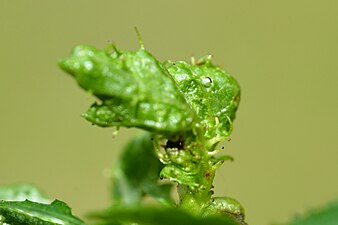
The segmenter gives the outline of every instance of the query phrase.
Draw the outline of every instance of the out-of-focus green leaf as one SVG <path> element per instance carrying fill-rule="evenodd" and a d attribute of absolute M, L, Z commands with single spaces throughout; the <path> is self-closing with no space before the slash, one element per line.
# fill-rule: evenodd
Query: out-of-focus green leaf
<path fill-rule="evenodd" d="M 230 217 L 226 216 L 198 218 L 193 216 L 182 210 L 175 208 L 115 208 L 102 214 L 96 215 L 94 216 L 101 220 L 99 224 L 113 225 L 125 222 L 135 223 L 141 225 L 241 225 Z"/>
<path fill-rule="evenodd" d="M 205 57 L 195 64 L 190 64 L 183 61 L 179 61 L 174 63 L 168 61 L 164 64 L 178 85 L 181 91 L 183 92 L 186 99 L 192 107 L 201 121 L 203 127 L 205 131 L 205 137 L 209 139 L 217 137 L 228 137 L 232 130 L 232 122 L 235 117 L 235 113 L 238 107 L 240 99 L 240 88 L 236 80 L 227 73 L 218 67 L 212 64 L 210 57 Z"/>
<path fill-rule="evenodd" d="M 323 208 L 322 209 L 312 210 L 309 212 L 304 216 L 297 217 L 291 222 L 286 225 L 337 225 L 338 223 L 338 202 L 336 202 L 330 204 Z"/>
<path fill-rule="evenodd" d="M 127 206 L 135 205 L 139 204 L 142 198 L 145 194 L 149 195 L 161 202 L 165 204 L 171 204 L 172 201 L 170 197 L 170 193 L 171 185 L 165 184 L 158 184 L 159 174 L 164 165 L 155 156 L 150 133 L 144 133 L 136 137 L 127 145 L 113 169 L 113 199 L 116 204 Z"/>
<path fill-rule="evenodd" d="M 71 56 L 60 61 L 59 64 L 62 69 L 73 75 L 81 87 L 97 96 L 102 102 L 98 104 L 94 104 L 84 115 L 85 118 L 94 124 L 105 127 L 112 126 L 139 127 L 146 130 L 167 133 L 176 133 L 191 129 L 194 113 L 189 106 L 172 78 L 162 64 L 143 48 L 134 52 L 121 52 L 117 50 L 111 53 L 83 45 L 79 45 L 73 49 Z"/>
<path fill-rule="evenodd" d="M 0 200 L 11 201 L 20 201 L 29 200 L 34 202 L 45 203 L 50 203 L 51 201 L 36 187 L 30 184 L 15 184 L 13 185 L 6 185 L 0 186 Z"/>
<path fill-rule="evenodd" d="M 0 214 L 4 223 L 9 224 L 18 225 L 16 224 L 25 225 L 58 225 L 56 224 L 65 225 L 84 225 L 85 223 L 72 215 L 71 210 L 64 202 L 56 200 L 49 204 L 45 204 L 33 202 L 28 200 L 24 201 L 4 201 L 0 200 Z"/>

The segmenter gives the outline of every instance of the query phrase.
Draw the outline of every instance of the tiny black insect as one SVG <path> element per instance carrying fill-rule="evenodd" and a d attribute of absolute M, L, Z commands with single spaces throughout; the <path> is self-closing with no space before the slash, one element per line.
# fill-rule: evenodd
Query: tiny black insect
<path fill-rule="evenodd" d="M 182 138 L 180 138 L 176 141 L 168 140 L 166 144 L 165 148 L 177 148 L 179 150 L 183 150 L 184 148 L 184 143 Z"/>

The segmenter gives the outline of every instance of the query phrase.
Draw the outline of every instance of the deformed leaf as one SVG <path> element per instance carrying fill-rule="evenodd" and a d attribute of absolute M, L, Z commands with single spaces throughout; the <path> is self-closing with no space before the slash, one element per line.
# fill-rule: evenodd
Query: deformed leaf
<path fill-rule="evenodd" d="M 210 57 L 206 57 L 194 64 L 190 64 L 183 61 L 179 61 L 174 63 L 168 61 L 165 65 L 171 75 L 178 85 L 180 89 L 184 94 L 185 98 L 194 110 L 201 121 L 202 126 L 205 131 L 205 135 L 206 139 L 228 137 L 232 130 L 232 122 L 235 118 L 235 113 L 238 107 L 240 99 L 240 88 L 236 80 L 231 76 L 220 68 L 212 64 Z"/>
<path fill-rule="evenodd" d="M 4 223 L 9 224 L 32 225 L 55 225 L 59 224 L 66 225 L 85 225 L 85 223 L 79 219 L 72 215 L 71 210 L 64 202 L 57 200 L 54 201 L 50 204 L 45 204 L 33 202 L 28 200 L 24 201 L 6 201 L 0 200 L 0 214 Z"/>
<path fill-rule="evenodd" d="M 149 195 L 161 202 L 165 204 L 171 204 L 172 202 L 170 195 L 171 185 L 158 184 L 159 174 L 164 165 L 157 159 L 154 153 L 153 145 L 151 141 L 151 135 L 148 133 L 144 133 L 136 137 L 127 145 L 113 169 L 113 200 L 117 205 L 131 206 L 139 204 L 142 198 L 145 194 Z"/>
<path fill-rule="evenodd" d="M 241 225 L 232 218 L 227 216 L 209 217 L 201 218 L 203 217 L 195 217 L 182 210 L 175 208 L 115 208 L 105 213 L 94 216 L 101 220 L 100 224 L 110 225 L 122 223 L 124 222 L 135 223 L 142 225 L 201 225 Z"/>
<path fill-rule="evenodd" d="M 51 201 L 36 187 L 30 184 L 15 184 L 11 185 L 6 185 L 0 186 L 0 200 L 11 201 L 22 201 L 26 200 L 26 199 L 34 202 L 45 203 L 50 203 Z"/>
<path fill-rule="evenodd" d="M 187 102 L 168 72 L 149 52 L 142 48 L 140 50 L 132 52 L 121 52 L 117 50 L 111 53 L 83 45 L 79 45 L 73 49 L 71 56 L 60 61 L 59 64 L 62 69 L 73 75 L 81 87 L 97 96 L 102 102 L 98 104 L 94 104 L 84 115 L 85 118 L 94 124 L 105 127 L 112 126 L 140 127 L 146 130 L 167 133 L 176 133 L 191 129 L 192 123 L 194 118 L 194 114 Z"/>

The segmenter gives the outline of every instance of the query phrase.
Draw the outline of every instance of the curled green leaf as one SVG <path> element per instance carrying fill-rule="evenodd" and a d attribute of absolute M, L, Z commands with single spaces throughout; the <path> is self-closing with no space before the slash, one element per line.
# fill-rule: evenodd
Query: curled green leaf
<path fill-rule="evenodd" d="M 178 88 L 168 72 L 159 61 L 143 48 L 137 51 L 131 52 L 123 52 L 116 50 L 112 52 L 103 51 L 84 45 L 80 45 L 74 48 L 70 57 L 63 59 L 59 62 L 60 67 L 69 73 L 74 76 L 80 86 L 84 89 L 92 93 L 100 99 L 101 103 L 93 105 L 84 115 L 85 118 L 94 124 L 105 127 L 110 126 L 140 127 L 146 130 L 167 133 L 176 133 L 191 129 L 194 118 L 194 113 L 185 100 L 181 92 Z"/>
<path fill-rule="evenodd" d="M 174 63 L 169 61 L 165 63 L 165 65 L 171 75 L 176 82 L 183 93 L 187 101 L 194 110 L 201 121 L 200 124 L 206 139 L 214 139 L 215 143 L 228 137 L 232 130 L 232 123 L 235 118 L 235 114 L 239 104 L 240 98 L 240 88 L 236 80 L 231 76 L 220 68 L 212 64 L 210 57 L 204 57 L 196 63 L 187 63 L 183 61 L 179 61 Z"/>

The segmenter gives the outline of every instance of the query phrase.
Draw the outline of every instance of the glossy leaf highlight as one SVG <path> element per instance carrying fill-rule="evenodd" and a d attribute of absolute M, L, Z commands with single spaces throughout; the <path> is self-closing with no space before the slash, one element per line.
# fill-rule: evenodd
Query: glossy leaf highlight
<path fill-rule="evenodd" d="M 9 224 L 32 225 L 54 225 L 58 224 L 63 225 L 85 225 L 85 223 L 72 215 L 71 210 L 67 204 L 61 201 L 56 200 L 49 204 L 45 204 L 33 202 L 28 200 L 24 201 L 4 201 L 0 200 L 0 214 L 4 223 Z"/>
<path fill-rule="evenodd" d="M 48 203 L 52 202 L 41 192 L 41 190 L 34 186 L 30 184 L 14 184 L 12 185 L 6 185 L 0 186 L 0 200 L 9 201 L 20 201 L 29 200 L 35 202 L 44 203 Z"/>

